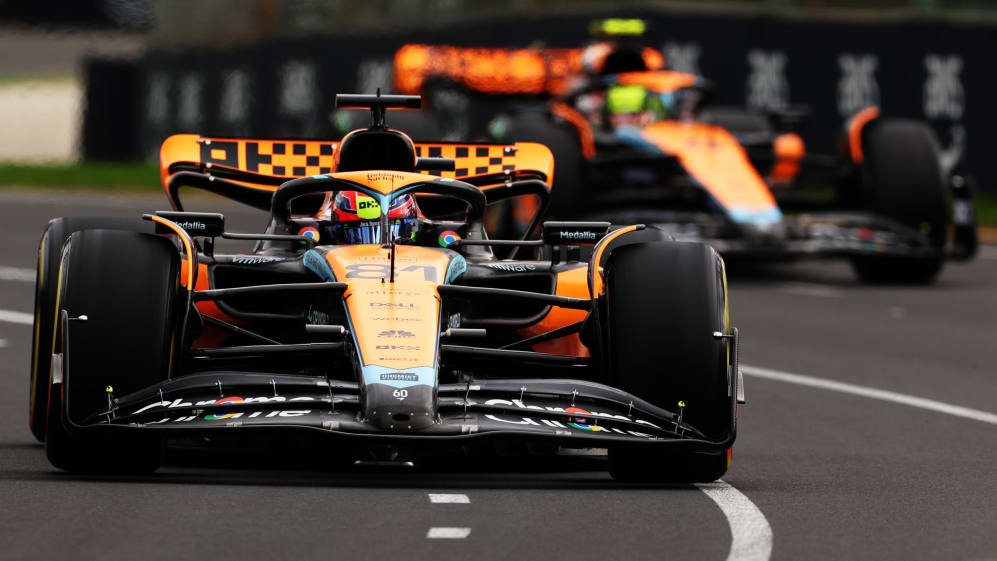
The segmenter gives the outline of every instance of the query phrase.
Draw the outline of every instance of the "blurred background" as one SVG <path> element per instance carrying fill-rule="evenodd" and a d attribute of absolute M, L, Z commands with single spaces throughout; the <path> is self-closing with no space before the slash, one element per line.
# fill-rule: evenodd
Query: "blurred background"
<path fill-rule="evenodd" d="M 979 186 L 981 225 L 997 223 L 992 207 L 997 183 L 990 156 L 997 148 L 997 78 L 991 68 L 997 48 L 997 3 L 987 0 L 510 0 L 503 2 L 464 0 L 162 0 L 0 0 L 0 157 L 0 184 L 155 188 L 158 147 L 164 137 L 177 132 L 266 137 L 338 137 L 342 130 L 332 107 L 335 92 L 393 90 L 393 55 L 405 43 L 487 46 L 580 47 L 590 40 L 587 23 L 599 17 L 641 17 L 647 22 L 646 43 L 661 50 L 671 68 L 701 74 L 714 83 L 713 102 L 765 110 L 807 104 L 813 113 L 798 129 L 810 151 L 832 153 L 845 119 L 864 106 L 878 104 L 886 115 L 923 118 L 933 126 L 946 155 Z M 457 96 L 445 101 L 451 113 L 468 112 L 445 129 L 449 140 L 479 136 L 470 102 Z"/>

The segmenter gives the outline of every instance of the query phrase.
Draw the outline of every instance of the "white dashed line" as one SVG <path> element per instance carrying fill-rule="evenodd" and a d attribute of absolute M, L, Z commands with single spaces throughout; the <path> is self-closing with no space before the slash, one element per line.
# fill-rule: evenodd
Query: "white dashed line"
<path fill-rule="evenodd" d="M 0 310 L 0 322 L 4 322 L 27 325 L 33 325 L 34 318 L 32 314 L 25 313 L 6 310 Z"/>
<path fill-rule="evenodd" d="M 773 535 L 769 522 L 757 507 L 742 493 L 722 480 L 716 482 L 695 485 L 702 491 L 721 509 L 729 524 L 732 538 L 731 546 L 726 561 L 767 561 L 771 558 Z"/>
<path fill-rule="evenodd" d="M 34 269 L 0 266 L 0 281 L 31 282 L 35 282 L 35 271 Z"/>
<path fill-rule="evenodd" d="M 790 373 L 764 368 L 741 365 L 741 370 L 745 375 L 799 385 L 822 389 L 900 404 L 990 424 L 997 425 L 997 414 L 910 395 L 879 389 L 809 376 Z"/>
<path fill-rule="evenodd" d="M 428 493 L 429 500 L 433 503 L 448 504 L 470 504 L 470 500 L 467 494 L 440 494 Z"/>
<path fill-rule="evenodd" d="M 459 527 L 434 527 L 429 529 L 426 537 L 429 539 L 464 539 L 468 537 L 471 532 L 471 528 Z"/>

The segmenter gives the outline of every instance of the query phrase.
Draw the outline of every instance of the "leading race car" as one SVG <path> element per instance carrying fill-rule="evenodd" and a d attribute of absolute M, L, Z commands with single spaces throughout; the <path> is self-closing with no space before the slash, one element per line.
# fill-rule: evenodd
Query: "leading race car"
<path fill-rule="evenodd" d="M 788 128 L 804 112 L 786 111 L 770 114 L 733 108 L 711 108 L 703 103 L 711 87 L 703 77 L 667 69 L 663 55 L 626 37 L 574 49 L 517 49 L 406 45 L 395 54 L 395 88 L 402 93 L 422 93 L 437 101 L 435 109 L 444 123 L 455 121 L 453 106 L 474 106 L 482 113 L 499 114 L 488 127 L 494 141 L 537 141 L 552 148 L 559 168 L 550 212 L 558 218 L 653 224 L 681 240 L 707 241 L 727 258 L 782 259 L 810 256 L 850 258 L 861 281 L 931 283 L 947 258 L 968 259 L 976 252 L 976 237 L 970 193 L 963 178 L 943 168 L 937 140 L 924 122 L 881 118 L 878 108 L 867 108 L 846 123 L 840 158 L 806 154 L 802 139 Z M 816 169 L 825 196 L 800 195 L 805 171 Z M 595 28 L 644 29 L 632 20 L 604 22 Z M 463 105 L 446 101 L 464 95 Z"/>
<path fill-rule="evenodd" d="M 32 368 L 31 426 L 56 468 L 84 472 L 139 472 L 157 469 L 163 459 L 164 439 L 183 436 L 301 437 L 321 453 L 355 454 L 359 462 L 407 461 L 412 451 L 499 440 L 609 449 L 611 474 L 624 480 L 712 481 L 728 470 L 741 388 L 737 365 L 737 330 L 731 326 L 723 259 L 706 244 L 670 241 L 661 231 L 636 225 L 615 228 L 604 222 L 545 222 L 541 239 L 489 240 L 481 223 L 488 205 L 526 193 L 548 200 L 554 164 L 549 149 L 536 143 L 484 144 L 413 143 L 406 134 L 385 127 L 385 109 L 418 107 L 418 96 L 337 95 L 337 106 L 371 109 L 373 124 L 336 142 L 227 139 L 176 134 L 162 144 L 162 181 L 174 210 L 145 215 L 146 223 L 60 217 L 49 224 L 40 245 Z M 264 234 L 228 233 L 221 214 L 184 212 L 179 193 L 181 186 L 204 189 L 271 212 L 271 223 Z M 216 238 L 258 240 L 252 254 L 224 255 L 214 251 Z M 497 260 L 491 247 L 521 247 L 539 254 L 534 260 Z M 591 259 L 579 261 L 580 245 L 590 246 Z"/>

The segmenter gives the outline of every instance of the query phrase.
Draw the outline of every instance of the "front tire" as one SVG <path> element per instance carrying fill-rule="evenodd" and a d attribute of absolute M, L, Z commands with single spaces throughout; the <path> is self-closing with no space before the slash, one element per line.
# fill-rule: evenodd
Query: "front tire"
<path fill-rule="evenodd" d="M 140 473 L 154 471 L 162 462 L 164 443 L 162 438 L 145 433 L 143 429 L 116 428 L 119 432 L 88 433 L 88 428 L 71 429 L 73 425 L 94 424 L 93 414 L 107 409 L 107 386 L 119 397 L 169 379 L 174 362 L 180 314 L 183 305 L 179 280 L 180 263 L 176 248 L 166 239 L 152 235 L 112 230 L 85 230 L 73 234 L 65 246 L 60 272 L 61 284 L 56 311 L 66 310 L 70 319 L 86 314 L 87 321 L 73 321 L 67 329 L 68 336 L 59 340 L 63 355 L 63 383 L 51 386 L 46 427 L 46 452 L 49 460 L 57 468 L 73 472 L 96 473 Z"/>
<path fill-rule="evenodd" d="M 714 331 L 728 332 L 729 324 L 723 261 L 711 247 L 702 243 L 679 242 L 658 242 L 622 246 L 612 253 L 606 268 L 608 362 L 612 385 L 670 411 L 677 411 L 679 400 L 685 403 L 684 420 L 713 440 L 723 440 L 730 430 L 734 413 L 729 390 L 729 359 L 727 343 L 713 336 Z M 634 447 L 619 446 L 609 449 L 610 473 L 617 480 L 680 483 L 713 481 L 721 477 L 728 468 L 729 450 L 715 453 L 700 453 L 663 447 L 644 446 Z"/>
<path fill-rule="evenodd" d="M 943 267 L 947 224 L 946 187 L 940 163 L 940 151 L 932 131 L 923 123 L 911 120 L 886 120 L 871 122 L 862 138 L 864 157 L 860 170 L 867 205 L 872 212 L 890 218 L 923 234 L 935 250 L 935 255 L 928 257 L 904 257 L 856 256 L 851 262 L 861 282 L 881 284 L 927 284 L 933 282 Z"/>
<path fill-rule="evenodd" d="M 63 244 L 75 232 L 86 229 L 101 228 L 151 233 L 153 229 L 150 223 L 142 220 L 95 216 L 91 217 L 61 217 L 50 221 L 40 240 L 36 273 L 34 328 L 32 345 L 29 404 L 29 426 L 32 433 L 39 442 L 44 442 L 46 418 L 48 403 L 48 390 L 56 313 L 55 306 L 58 283 L 58 275 Z"/>

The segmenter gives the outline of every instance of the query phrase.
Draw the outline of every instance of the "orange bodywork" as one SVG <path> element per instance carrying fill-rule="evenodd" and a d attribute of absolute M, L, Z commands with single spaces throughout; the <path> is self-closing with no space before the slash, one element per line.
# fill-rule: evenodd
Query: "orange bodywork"
<path fill-rule="evenodd" d="M 440 298 L 436 287 L 444 281 L 452 259 L 447 253 L 429 248 L 410 246 L 397 246 L 395 260 L 395 282 L 389 282 L 390 250 L 377 245 L 340 246 L 330 250 L 325 257 L 337 279 L 348 284 L 344 297 L 363 364 L 398 369 L 435 366 L 437 342 L 440 328 L 439 307 Z"/>
<path fill-rule="evenodd" d="M 871 121 L 879 116 L 880 112 L 878 107 L 873 106 L 862 110 L 852 117 L 847 126 L 849 149 L 849 153 L 853 162 L 857 164 L 862 162 L 864 158 L 861 140 L 861 132 L 864 126 Z"/>
<path fill-rule="evenodd" d="M 448 78 L 476 91 L 499 94 L 558 94 L 566 90 L 570 80 L 583 70 L 582 48 L 547 49 L 466 48 L 410 44 L 404 46 L 396 52 L 394 60 L 395 89 L 401 93 L 419 94 L 426 79 L 438 77 Z"/>
<path fill-rule="evenodd" d="M 801 163 L 805 153 L 805 143 L 797 133 L 785 133 L 776 137 L 773 142 L 773 148 L 775 155 L 775 163 L 770 173 L 770 179 L 775 183 L 787 184 L 793 181 L 799 172 Z"/>
<path fill-rule="evenodd" d="M 394 87 L 399 93 L 418 94 L 427 80 L 434 78 L 446 78 L 475 91 L 489 94 L 558 95 L 565 93 L 580 74 L 601 72 L 607 58 L 614 50 L 612 43 L 598 43 L 582 48 L 476 48 L 407 44 L 397 51 L 394 58 Z M 664 56 L 654 48 L 645 47 L 640 53 L 648 70 L 660 70 L 665 64 Z"/>
<path fill-rule="evenodd" d="M 594 158 L 596 152 L 593 131 L 590 123 L 580 112 L 564 103 L 560 102 L 555 102 L 551 104 L 551 110 L 554 115 L 563 119 L 572 125 L 578 131 L 583 156 L 588 159 Z"/>
<path fill-rule="evenodd" d="M 525 338 L 536 336 L 561 327 L 584 320 L 589 312 L 581 310 L 552 307 L 549 312 L 540 322 L 522 329 L 517 332 Z M 589 298 L 586 273 L 588 269 L 583 263 L 576 268 L 561 272 L 557 275 L 555 295 L 578 298 Z M 573 334 L 537 344 L 532 347 L 534 351 L 558 355 L 586 357 L 590 356 L 589 350 L 581 341 L 578 334 Z"/>
<path fill-rule="evenodd" d="M 776 208 L 776 202 L 770 191 L 749 160 L 744 149 L 728 131 L 720 127 L 701 123 L 685 123 L 674 121 L 661 121 L 641 129 L 641 138 L 658 147 L 665 153 L 677 157 L 685 169 L 725 208 L 756 212 Z"/>
<path fill-rule="evenodd" d="M 671 92 L 682 88 L 695 86 L 699 82 L 699 78 L 693 74 L 664 70 L 652 71 L 628 72 L 614 75 L 619 85 L 627 85 L 640 86 L 652 91 L 660 93 Z"/>

